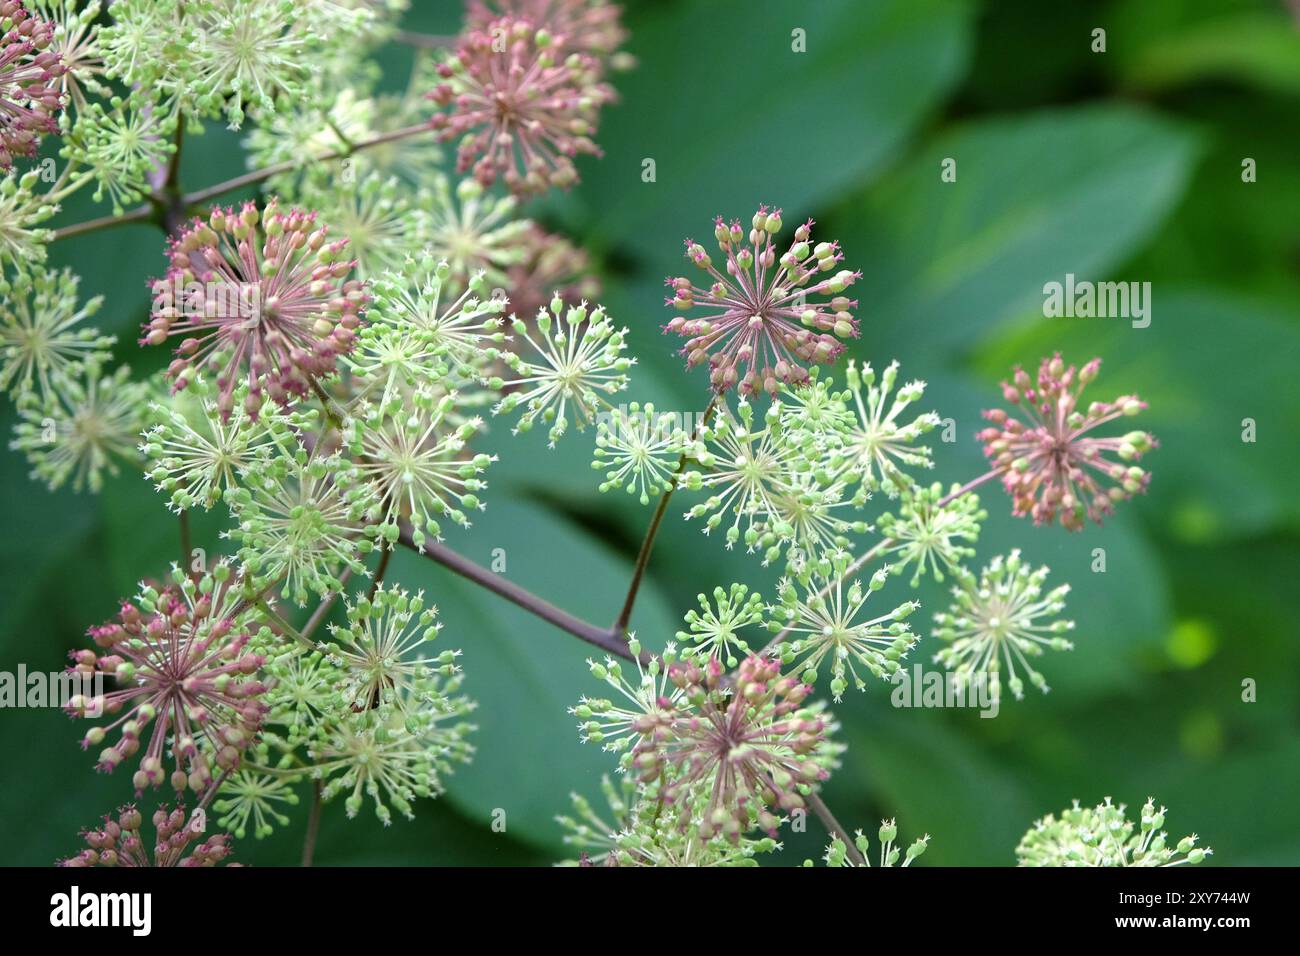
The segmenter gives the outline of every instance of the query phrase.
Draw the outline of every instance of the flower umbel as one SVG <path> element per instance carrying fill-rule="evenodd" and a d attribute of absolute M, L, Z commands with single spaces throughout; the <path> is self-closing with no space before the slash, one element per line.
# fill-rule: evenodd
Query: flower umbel
<path fill-rule="evenodd" d="M 934 636 L 949 643 L 933 659 L 955 673 L 956 680 L 966 683 L 979 673 L 989 674 L 991 699 L 995 706 L 1000 698 L 1000 673 L 1005 663 L 1008 685 L 1017 700 L 1023 697 L 1024 684 L 1017 671 L 1017 665 L 1024 669 L 1032 684 L 1047 693 L 1046 679 L 1031 664 L 1029 659 L 1041 656 L 1045 650 L 1072 650 L 1073 644 L 1062 635 L 1074 628 L 1073 620 L 1050 620 L 1063 611 L 1070 586 L 1064 583 L 1043 596 L 1043 584 L 1051 569 L 1043 565 L 1034 571 L 1021 560 L 1019 549 L 1014 548 L 1006 558 L 996 556 L 978 577 L 962 568 L 952 592 L 955 600 L 947 612 L 936 613 Z"/>
<path fill-rule="evenodd" d="M 771 608 L 773 630 L 790 631 L 789 639 L 779 645 L 777 653 L 783 663 L 798 662 L 802 680 L 811 685 L 817 682 L 819 666 L 830 657 L 831 689 L 835 701 L 839 703 L 851 677 L 858 691 L 864 691 L 868 685 L 858 671 L 860 666 L 878 679 L 889 680 L 917 639 L 905 621 L 920 605 L 910 601 L 874 618 L 859 619 L 870 595 L 883 587 L 892 569 L 887 565 L 876 571 L 865 588 L 859 581 L 845 582 L 850 557 L 844 552 L 833 557 L 829 576 L 811 575 L 799 585 L 789 578 L 782 579 L 778 589 L 780 603 Z"/>
<path fill-rule="evenodd" d="M 685 660 L 669 667 L 669 678 L 682 694 L 667 723 L 645 728 L 631 754 L 631 766 L 645 783 L 660 781 L 662 797 L 682 811 L 681 827 L 693 827 L 704 840 L 718 835 L 734 841 L 756 826 L 774 836 L 782 814 L 805 808 L 805 796 L 828 775 L 829 750 L 825 745 L 832 725 L 816 706 L 804 706 L 812 688 L 792 677 L 781 676 L 778 662 L 752 655 L 741 664 L 732 687 L 724 683 L 722 664 L 715 658 L 703 666 Z"/>
<path fill-rule="evenodd" d="M 522 404 L 525 410 L 515 428 L 515 433 L 529 430 L 538 420 L 551 425 L 548 436 L 551 448 L 567 432 L 570 412 L 580 430 L 593 420 L 600 409 L 612 407 L 607 397 L 628 387 L 628 371 L 637 360 L 624 356 L 626 329 L 615 329 L 601 306 L 589 311 L 586 302 L 566 310 L 562 301 L 554 298 L 536 317 L 533 330 L 523 321 L 515 318 L 513 326 L 518 336 L 527 342 L 535 356 L 528 360 L 513 351 L 500 354 L 516 375 L 508 383 L 513 389 L 493 409 L 493 414 L 509 413 Z"/>
<path fill-rule="evenodd" d="M 117 621 L 88 630 L 99 650 L 72 651 L 75 672 L 88 676 L 98 673 L 116 678 L 119 688 L 92 702 L 79 695 L 68 702 L 68 713 L 84 716 L 101 708 L 109 717 L 121 713 L 108 727 L 96 726 L 86 733 L 82 747 L 98 746 L 113 730 L 120 730 L 120 741 L 99 753 L 98 768 L 109 772 L 138 753 L 148 726 L 153 726 L 132 781 L 137 792 L 160 785 L 166 778 L 178 792 L 188 788 L 200 794 L 212 783 L 215 768 L 231 771 L 239 765 L 242 753 L 252 742 L 266 709 L 260 698 L 266 686 L 255 677 L 266 658 L 247 649 L 256 625 L 243 608 L 242 582 L 224 562 L 197 581 L 175 568 L 172 584 L 161 590 L 145 586 L 134 603 L 123 603 Z M 170 753 L 173 769 L 168 777 L 163 763 Z"/>
<path fill-rule="evenodd" d="M 42 135 L 56 132 L 58 127 L 55 116 L 65 103 L 59 80 L 66 68 L 55 51 L 50 49 L 54 36 L 54 23 L 31 14 L 18 0 L 3 0 L 0 4 L 0 171 L 12 167 L 14 158 L 34 155 Z"/>
<path fill-rule="evenodd" d="M 34 391 L 43 399 L 50 399 L 56 387 L 61 388 L 87 361 L 104 362 L 115 339 L 83 324 L 100 310 L 104 297 L 97 296 L 79 305 L 78 292 L 79 278 L 70 270 L 48 271 L 38 267 L 27 274 L 20 274 L 8 288 L 0 287 L 4 294 L 0 301 L 0 387 L 14 397 Z"/>
<path fill-rule="evenodd" d="M 64 867 L 212 867 L 224 861 L 231 855 L 230 838 L 225 832 L 203 836 L 203 827 L 196 816 L 189 816 L 181 805 L 169 810 L 165 805 L 158 808 L 151 818 L 156 834 L 150 845 L 139 835 L 144 816 L 133 805 L 120 807 L 116 816 L 105 816 L 101 829 L 83 831 L 82 836 L 89 848 L 58 863 Z"/>
<path fill-rule="evenodd" d="M 101 375 L 97 361 L 82 366 L 75 378 L 67 378 L 49 400 L 43 403 L 34 394 L 26 396 L 18 403 L 22 420 L 15 425 L 11 449 L 24 451 L 33 466 L 32 474 L 56 490 L 71 480 L 74 490 L 101 490 L 105 475 L 118 473 L 118 459 L 136 459 L 136 441 L 140 432 L 145 395 L 145 384 L 131 381 L 129 367 L 121 366 L 111 375 Z"/>
<path fill-rule="evenodd" d="M 140 344 L 157 345 L 174 336 L 185 335 L 166 374 L 177 390 L 186 387 L 198 372 L 211 368 L 219 391 L 218 406 L 224 419 L 232 413 L 234 388 L 241 379 L 249 384 L 244 408 L 252 417 L 260 411 L 264 393 L 283 404 L 306 395 L 313 381 L 334 372 L 337 357 L 352 348 L 367 295 L 359 279 L 349 278 L 355 263 L 345 257 L 347 239 L 328 241 L 326 228 L 317 225 L 315 214 L 297 209 L 282 211 L 274 198 L 261 213 L 251 201 L 238 210 L 216 207 L 206 220 L 196 219 L 171 243 L 168 275 L 153 283 L 154 307 Z"/>
<path fill-rule="evenodd" d="M 1072 808 L 1062 811 L 1059 817 L 1051 814 L 1037 821 L 1022 839 L 1016 850 L 1018 865 L 1024 867 L 1149 867 L 1197 864 L 1212 854 L 1212 849 L 1195 846 L 1199 838 L 1193 834 L 1170 846 L 1164 829 L 1166 807 L 1157 807 L 1150 796 L 1142 808 L 1138 825 L 1128 818 L 1124 804 L 1114 805 L 1107 796 L 1103 803 L 1093 808 L 1083 808 L 1076 799 Z"/>
<path fill-rule="evenodd" d="M 409 397 L 405 407 L 395 402 L 387 409 L 371 409 L 352 421 L 348 433 L 360 476 L 370 481 L 383 502 L 382 516 L 372 530 L 391 548 L 400 533 L 399 522 L 405 519 L 412 523 L 412 539 L 417 548 L 424 547 L 426 535 L 441 539 L 440 517 L 467 528 L 471 523 L 468 513 L 485 507 L 477 495 L 488 487 L 481 476 L 495 458 L 467 451 L 467 443 L 483 425 L 477 417 L 455 426 L 447 422 L 457 403 L 457 392 L 437 395 L 423 386 Z"/>
<path fill-rule="evenodd" d="M 1031 515 L 1035 524 L 1051 524 L 1058 519 L 1069 530 L 1082 530 L 1085 518 L 1099 524 L 1103 516 L 1113 513 L 1114 504 L 1146 490 L 1150 475 L 1133 462 L 1158 444 L 1146 431 L 1132 431 L 1117 437 L 1099 437 L 1089 433 L 1120 418 L 1133 417 L 1148 406 L 1134 395 L 1123 395 L 1110 402 L 1092 402 L 1080 411 L 1082 392 L 1096 377 L 1102 360 L 1095 358 L 1080 370 L 1064 364 L 1059 354 L 1042 360 L 1036 384 L 1024 370 L 1017 367 L 1012 383 L 1002 383 L 1005 400 L 1021 408 L 1022 420 L 1001 409 L 985 410 L 982 415 L 992 424 L 977 435 L 994 467 L 1003 472 L 1002 484 L 1012 498 L 1015 516 Z"/>
<path fill-rule="evenodd" d="M 240 559 L 246 571 L 260 582 L 282 582 L 282 593 L 304 606 L 310 591 L 322 596 L 343 587 L 337 575 L 345 565 L 355 573 L 366 573 L 358 555 L 372 550 L 369 540 L 364 538 L 365 516 L 378 506 L 371 484 L 359 480 L 355 467 L 337 455 L 311 457 L 301 447 L 290 456 L 278 456 L 256 464 L 245 471 L 243 486 L 227 489 L 225 497 L 239 525 L 228 535 L 240 541 Z"/>
<path fill-rule="evenodd" d="M 922 436 L 941 423 L 935 412 L 922 413 L 905 424 L 897 420 L 902 411 L 922 396 L 926 383 L 919 381 L 908 382 L 895 392 L 891 402 L 889 397 L 895 383 L 899 366 L 896 361 L 885 367 L 877 384 L 876 373 L 868 363 L 860 371 L 851 359 L 847 367 L 846 378 L 857 418 L 842 446 L 832 451 L 832 473 L 847 480 L 861 480 L 859 500 L 864 500 L 867 493 L 880 489 L 893 499 L 913 485 L 913 479 L 905 469 L 934 467 L 930 447 L 917 443 Z"/>
<path fill-rule="evenodd" d="M 187 390 L 148 407 L 155 422 L 144 434 L 139 449 L 146 460 L 146 477 L 154 483 L 157 490 L 169 496 L 169 507 L 178 513 L 193 507 L 212 508 L 229 488 L 238 487 L 241 474 L 259 464 L 264 457 L 282 451 L 289 454 L 297 447 L 297 431 L 312 428 L 317 417 L 315 409 L 298 409 L 286 413 L 267 398 L 258 416 L 249 416 L 242 400 L 244 385 L 234 393 L 237 400 L 231 418 L 223 421 L 219 414 L 213 388 L 204 380 L 197 377 Z"/>
<path fill-rule="evenodd" d="M 718 247 L 725 256 L 725 275 L 717 270 L 704 247 L 686 239 L 686 257 L 714 280 L 707 289 L 698 287 L 686 276 L 665 280 L 674 293 L 665 303 L 685 313 L 701 307 L 706 314 L 692 318 L 677 316 L 664 329 L 688 338 L 682 350 L 690 367 L 709 362 L 711 386 L 720 393 L 737 386 L 743 395 L 765 392 L 774 396 L 780 383 L 800 384 L 809 380 L 806 365 L 831 362 L 846 349 L 841 339 L 858 336 L 858 323 L 850 312 L 858 303 L 840 294 L 861 275 L 844 269 L 813 283 L 817 274 L 833 271 L 843 258 L 836 242 L 811 244 L 812 219 L 796 229 L 792 245 L 778 258 L 772 239 L 782 228 L 781 212 L 761 205 L 753 217 L 747 240 L 738 219 L 727 226 L 719 216 L 714 223 Z"/>
<path fill-rule="evenodd" d="M 624 409 L 615 408 L 599 420 L 592 468 L 605 472 L 605 480 L 598 486 L 601 492 L 619 488 L 637 497 L 643 506 L 673 486 L 689 441 L 677 422 L 677 417 L 670 413 L 657 414 L 654 404 L 641 405 L 634 401 Z"/>
<path fill-rule="evenodd" d="M 568 188 L 579 179 L 571 158 L 579 154 L 600 154 L 590 136 L 595 130 L 598 108 L 613 97 L 612 89 L 600 81 L 597 60 L 577 51 L 564 56 L 562 42 L 524 20 L 504 17 L 480 27 L 471 27 L 453 56 L 438 68 L 442 80 L 429 95 L 438 105 L 452 109 L 434 116 L 432 124 L 443 141 L 459 138 L 457 172 L 473 171 L 475 178 L 487 187 L 501 177 L 514 194 L 538 194 L 549 187 Z"/>
<path fill-rule="evenodd" d="M 979 497 L 970 491 L 946 503 L 941 484 L 936 482 L 928 487 L 916 487 L 904 493 L 896 513 L 884 513 L 878 521 L 879 531 L 889 542 L 883 553 L 895 555 L 894 572 L 901 572 L 910 564 L 916 565 L 910 583 L 915 587 L 927 572 L 941 583 L 946 575 L 958 573 L 965 560 L 975 555 L 974 544 L 978 538 L 982 522 L 988 515 L 979 505 Z"/>
<path fill-rule="evenodd" d="M 734 652 L 748 655 L 751 647 L 739 634 L 744 628 L 762 626 L 766 609 L 760 593 L 751 591 L 746 585 L 733 583 L 728 591 L 718 586 L 712 591 L 712 605 L 708 595 L 702 593 L 697 596 L 701 611 L 691 609 L 683 617 L 689 630 L 677 632 L 676 637 L 702 664 L 715 657 L 724 662 L 729 669 L 739 664 Z"/>
<path fill-rule="evenodd" d="M 435 606 L 425 606 L 422 590 L 413 595 L 400 588 L 380 585 L 371 597 L 361 596 L 347 606 L 347 622 L 343 625 L 330 625 L 330 639 L 319 646 L 340 669 L 339 689 L 346 704 L 355 711 L 379 709 L 386 714 L 391 707 L 417 705 L 437 700 L 430 693 L 435 675 L 450 677 L 460 672 L 455 660 L 461 652 L 452 650 L 431 656 L 421 656 L 427 645 L 436 638 L 441 628 Z"/>

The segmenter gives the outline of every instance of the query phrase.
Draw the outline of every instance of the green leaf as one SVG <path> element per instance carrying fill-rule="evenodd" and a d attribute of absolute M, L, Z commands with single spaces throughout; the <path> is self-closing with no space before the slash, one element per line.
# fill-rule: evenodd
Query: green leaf
<path fill-rule="evenodd" d="M 1267 92 L 1300 95 L 1300 35 L 1278 5 L 1276 10 L 1228 14 L 1176 25 L 1171 29 L 1133 33 L 1136 49 L 1119 48 L 1122 80 L 1127 85 L 1147 92 L 1159 92 L 1199 81 L 1230 80 Z"/>
<path fill-rule="evenodd" d="M 629 49 L 639 60 L 636 70 L 615 76 L 621 102 L 603 112 L 599 141 L 607 153 L 601 161 L 581 164 L 584 183 L 578 196 L 591 212 L 586 236 L 634 243 L 636 251 L 662 248 L 678 254 L 683 234 L 708 235 L 714 214 L 747 219 L 761 201 L 783 206 L 791 223 L 890 160 L 927 113 L 933 110 L 963 72 L 969 42 L 970 6 L 956 0 L 882 0 L 870 3 L 835 0 L 788 9 L 769 0 L 698 0 L 692 3 L 654 4 L 639 23 L 631 17 Z M 656 160 L 656 181 L 642 182 L 643 160 Z M 795 29 L 804 31 L 807 52 L 793 51 Z"/>
<path fill-rule="evenodd" d="M 1174 122 L 1132 108 L 1107 106 L 1041 112 L 1024 117 L 980 121 L 944 135 L 890 177 L 876 185 L 846 223 L 838 219 L 830 233 L 839 237 L 846 264 L 865 273 L 853 291 L 861 303 L 863 338 L 878 349 L 881 341 L 928 349 L 970 347 L 1003 320 L 1042 308 L 1043 285 L 1073 272 L 1081 278 L 1101 278 L 1149 237 L 1183 192 L 1197 149 L 1193 137 Z M 940 174 L 945 159 L 956 161 L 956 181 L 944 183 Z"/>

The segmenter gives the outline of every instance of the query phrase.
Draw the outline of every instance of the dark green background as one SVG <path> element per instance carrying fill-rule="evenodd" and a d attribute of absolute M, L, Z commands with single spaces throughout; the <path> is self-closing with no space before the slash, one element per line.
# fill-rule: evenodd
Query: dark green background
<path fill-rule="evenodd" d="M 1152 404 L 1144 423 L 1159 437 L 1150 492 L 1100 528 L 1073 535 L 1010 519 L 1008 501 L 991 489 L 981 558 L 1016 545 L 1072 584 L 1077 650 L 1044 661 L 1053 693 L 1006 703 L 996 721 L 965 711 L 893 710 L 883 685 L 838 707 L 849 752 L 825 796 L 845 824 L 873 829 L 881 816 L 898 816 L 901 839 L 933 835 L 924 864 L 1007 864 L 1030 821 L 1077 798 L 1139 804 L 1150 793 L 1168 805 L 1171 833 L 1199 832 L 1220 865 L 1300 862 L 1300 682 L 1296 643 L 1300 538 L 1295 488 L 1300 268 L 1300 39 L 1281 2 L 1073 3 L 882 0 L 793 4 L 768 0 L 659 0 L 628 5 L 635 71 L 614 78 L 623 100 L 603 116 L 604 160 L 580 162 L 584 183 L 536 212 L 596 254 L 612 314 L 629 327 L 639 364 L 628 397 L 687 412 L 705 404 L 704 373 L 687 375 L 663 336 L 662 277 L 682 271 L 681 238 L 709 239 L 714 214 L 746 219 L 760 200 L 784 207 L 787 224 L 815 215 L 820 238 L 839 238 L 849 267 L 861 269 L 862 334 L 850 354 L 929 381 L 926 403 L 957 422 L 959 442 L 939 447 L 937 477 L 963 481 L 983 470 L 973 433 L 1009 367 L 1060 348 L 1071 362 L 1104 357 L 1098 397 L 1136 390 Z M 477 761 L 452 779 L 449 796 L 388 829 L 327 806 L 317 858 L 321 864 L 543 864 L 563 854 L 553 818 L 574 788 L 595 797 L 606 756 L 580 744 L 566 709 L 582 692 L 599 692 L 582 664 L 588 648 L 403 552 L 390 576 L 427 591 L 443 610 L 445 643 L 463 647 L 467 691 L 480 700 Z M 52 670 L 143 576 L 158 574 L 178 551 L 175 521 L 139 473 L 125 472 L 96 499 L 29 484 L 21 458 L 7 452 L 0 467 L 6 503 L 0 667 Z M 511 578 L 595 621 L 613 618 L 648 511 L 594 491 L 589 435 L 573 432 L 550 454 L 540 432 L 514 440 L 498 426 L 487 513 L 448 542 L 483 562 L 504 547 Z M 41 865 L 77 850 L 77 830 L 131 795 L 128 776 L 101 777 L 77 744 L 80 729 L 56 711 L 0 712 L 0 815 L 10 822 L 0 861 Z M 58 245 L 53 260 L 79 269 L 87 292 L 109 295 L 99 322 L 124 340 L 118 352 L 144 374 L 166 358 L 135 349 L 134 332 L 147 309 L 145 279 L 163 269 L 161 238 L 147 226 L 129 226 Z M 738 579 L 771 590 L 772 575 L 681 521 L 674 506 L 633 624 L 648 648 L 660 648 L 698 591 Z M 1042 286 L 1067 274 L 1153 283 L 1153 324 L 1138 331 L 1123 320 L 1042 318 Z M 185 148 L 184 184 L 192 189 L 243 171 L 237 138 L 216 125 Z M 261 865 L 295 862 L 306 820 L 264 842 L 240 841 L 238 858 Z M 406 26 L 435 33 L 455 30 L 454 5 L 418 3 Z M 781 863 L 817 854 L 823 835 L 789 835 Z M 224 515 L 215 512 L 198 530 L 214 552 Z M 922 634 L 942 593 L 923 588 Z M 409 53 L 400 49 L 385 63 L 396 86 Z M 1107 53 L 1090 52 L 1092 28 L 1107 29 Z M 943 158 L 957 159 L 957 183 L 939 181 Z M 1241 182 L 1242 158 L 1257 160 L 1258 183 Z M 1089 572 L 1095 547 L 1107 549 L 1107 573 Z M 493 808 L 506 809 L 507 833 L 489 830 Z M 78 200 L 60 222 L 99 214 Z M 1241 702 L 1243 679 L 1258 681 L 1258 702 Z M 1257 421 L 1258 442 L 1241 442 L 1242 419 Z M 792 29 L 807 31 L 807 53 L 791 52 Z M 640 181 L 644 158 L 656 160 L 657 183 Z"/>

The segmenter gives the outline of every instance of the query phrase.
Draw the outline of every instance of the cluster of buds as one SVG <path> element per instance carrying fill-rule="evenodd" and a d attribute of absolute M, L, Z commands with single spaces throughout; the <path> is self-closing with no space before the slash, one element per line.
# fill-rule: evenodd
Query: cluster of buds
<path fill-rule="evenodd" d="M 54 35 L 54 24 L 31 14 L 18 0 L 0 0 L 0 171 L 12 168 L 14 157 L 34 156 L 42 134 L 57 132 L 56 114 L 65 105 L 60 80 L 67 70 L 58 53 L 50 48 Z"/>
<path fill-rule="evenodd" d="M 181 805 L 170 810 L 165 806 L 158 807 L 152 818 L 156 836 L 151 855 L 140 834 L 143 816 L 134 806 L 129 805 L 119 808 L 116 818 L 105 815 L 102 828 L 83 831 L 82 836 L 88 848 L 58 864 L 64 867 L 211 867 L 225 861 L 232 851 L 228 834 L 219 833 L 206 837 L 196 846 L 191 846 L 203 833 L 201 811 L 189 818 Z"/>
<path fill-rule="evenodd" d="M 716 657 L 702 664 L 688 658 L 670 666 L 667 677 L 681 693 L 678 703 L 660 719 L 648 720 L 636 729 L 642 734 L 632 751 L 630 764 L 644 783 L 659 782 L 662 799 L 682 809 L 682 825 L 692 824 L 704 840 L 720 835 L 734 841 L 755 826 L 774 836 L 783 816 L 805 808 L 805 795 L 828 774 L 822 752 L 831 726 L 818 709 L 804 705 L 813 688 L 793 677 L 780 675 L 780 662 L 751 654 L 741 665 L 730 683 Z"/>
<path fill-rule="evenodd" d="M 1100 524 L 1102 517 L 1113 512 L 1113 504 L 1146 490 L 1150 476 L 1134 462 L 1156 445 L 1155 439 L 1144 431 L 1132 431 L 1117 437 L 1100 437 L 1090 434 L 1095 429 L 1121 418 L 1134 416 L 1148 406 L 1135 395 L 1123 395 L 1110 402 L 1093 402 L 1081 407 L 1081 393 L 1096 378 L 1102 360 L 1095 358 L 1081 368 L 1066 366 L 1059 354 L 1042 360 L 1036 382 L 1022 368 L 1016 368 L 1012 383 L 1001 383 L 1005 400 L 1023 411 L 1023 421 L 1002 409 L 985 410 L 982 415 L 992 424 L 977 435 L 1013 502 L 1013 513 L 1018 516 L 1031 515 L 1036 525 L 1059 522 L 1069 530 L 1082 530 L 1086 518 Z"/>
<path fill-rule="evenodd" d="M 555 38 L 563 52 L 579 52 L 602 56 L 614 55 L 628 35 L 620 22 L 620 7 L 598 0 L 470 0 L 467 6 L 467 21 L 471 26 L 479 28 L 489 27 L 493 21 L 503 16 L 526 19 Z"/>
<path fill-rule="evenodd" d="M 812 219 L 796 228 L 792 245 L 778 258 L 772 239 L 782 228 L 781 211 L 763 206 L 753 215 L 747 237 L 738 220 L 727 225 L 720 216 L 715 221 L 715 238 L 725 258 L 725 275 L 717 269 L 705 248 L 691 239 L 686 240 L 686 257 L 714 280 L 706 290 L 683 276 L 665 280 L 674 293 L 665 303 L 685 314 L 701 307 L 706 315 L 674 317 L 663 329 L 688 338 L 681 351 L 690 367 L 709 363 L 712 386 L 719 394 L 737 386 L 743 396 L 763 392 L 774 396 L 780 384 L 803 385 L 810 377 L 806 366 L 832 362 L 847 348 L 841 340 L 858 336 L 858 323 L 851 312 L 859 305 L 842 294 L 861 274 L 838 267 L 843 257 L 836 242 L 812 242 Z M 829 275 L 814 282 L 819 273 Z"/>
<path fill-rule="evenodd" d="M 217 404 L 223 420 L 228 420 L 233 408 L 235 385 L 246 380 L 245 412 L 255 419 L 267 395 L 284 405 L 307 394 L 313 382 L 334 372 L 338 356 L 352 350 L 368 295 L 361 280 L 351 277 L 357 262 L 347 257 L 347 239 L 330 240 L 314 213 L 296 209 L 282 210 L 273 198 L 262 212 L 250 201 L 239 210 L 215 207 L 206 220 L 197 218 L 169 244 L 170 267 L 165 277 L 152 283 L 154 305 L 140 344 L 158 345 L 173 336 L 184 336 L 166 373 L 176 390 L 185 388 L 203 369 L 211 369 L 218 388 Z"/>
<path fill-rule="evenodd" d="M 116 621 L 88 629 L 97 650 L 72 651 L 72 672 L 87 680 L 98 674 L 115 677 L 119 689 L 90 700 L 83 695 L 72 696 L 66 708 L 70 716 L 119 715 L 108 727 L 95 726 L 84 735 L 83 748 L 100 745 L 112 730 L 120 730 L 120 740 L 100 752 L 97 769 L 108 772 L 143 751 L 132 781 L 137 793 L 168 780 L 177 791 L 204 792 L 213 780 L 213 765 L 224 771 L 236 768 L 261 723 L 266 707 L 258 700 L 267 687 L 254 677 L 265 662 L 264 656 L 249 651 L 250 631 L 238 625 L 239 596 L 222 564 L 217 573 L 196 583 L 187 580 L 159 591 L 147 587 L 135 603 L 124 602 Z M 171 753 L 174 768 L 168 776 L 163 761 Z M 142 749 L 142 739 L 152 723 L 152 731 Z"/>
<path fill-rule="evenodd" d="M 601 154 L 593 139 L 599 108 L 614 97 L 612 89 L 602 81 L 598 58 L 579 52 L 565 53 L 566 41 L 524 19 L 502 17 L 468 29 L 453 57 L 438 66 L 440 81 L 429 96 L 447 111 L 436 114 L 430 122 L 443 142 L 459 138 L 457 172 L 470 172 L 486 187 L 502 178 L 511 191 L 520 195 L 537 194 L 550 187 L 569 188 L 579 179 L 572 161 L 578 154 Z"/>

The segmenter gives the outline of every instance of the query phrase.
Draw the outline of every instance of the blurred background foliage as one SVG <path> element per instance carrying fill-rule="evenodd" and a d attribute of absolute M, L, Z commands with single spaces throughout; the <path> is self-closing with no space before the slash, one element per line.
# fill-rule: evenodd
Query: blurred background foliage
<path fill-rule="evenodd" d="M 849 750 L 825 797 L 850 828 L 897 816 L 902 840 L 932 834 L 924 865 L 1007 864 L 1031 820 L 1080 800 L 1139 803 L 1150 793 L 1169 806 L 1171 832 L 1199 832 L 1221 865 L 1300 863 L 1300 587 L 1300 506 L 1294 490 L 1300 358 L 1300 31 L 1282 0 L 1123 0 L 1046 5 L 1036 0 L 838 0 L 793 6 L 773 0 L 641 0 L 625 9 L 637 69 L 615 77 L 622 101 L 606 112 L 599 138 L 605 159 L 580 163 L 582 185 L 531 210 L 595 254 L 611 313 L 628 326 L 639 363 L 628 398 L 690 413 L 706 404 L 704 373 L 688 375 L 665 337 L 662 277 L 682 271 L 682 236 L 709 238 L 714 214 L 747 219 L 758 201 L 783 206 L 787 224 L 813 215 L 859 270 L 862 334 L 849 354 L 930 382 L 926 403 L 957 423 L 957 443 L 937 446 L 937 478 L 962 481 L 984 470 L 973 434 L 1008 370 L 1059 348 L 1070 362 L 1104 357 L 1097 393 L 1138 392 L 1152 404 L 1145 423 L 1160 439 L 1150 492 L 1100 528 L 1073 535 L 1014 520 L 1000 491 L 988 490 L 981 560 L 1015 545 L 1071 583 L 1077 650 L 1045 662 L 1053 693 L 1005 703 L 995 721 L 970 710 L 894 710 L 886 685 L 848 696 L 838 711 Z M 583 664 L 587 647 L 402 551 L 389 577 L 428 592 L 441 608 L 447 645 L 464 647 L 465 689 L 479 700 L 476 762 L 451 778 L 448 796 L 388 830 L 327 806 L 316 860 L 323 864 L 534 864 L 565 856 L 553 815 L 566 811 L 571 788 L 596 798 L 606 756 L 580 744 L 565 707 L 595 687 Z M 98 497 L 43 491 L 12 452 L 0 458 L 7 516 L 0 605 L 0 667 L 53 670 L 144 576 L 158 576 L 178 549 L 175 521 L 139 473 L 123 473 Z M 482 563 L 504 548 L 508 577 L 592 620 L 613 619 L 649 510 L 595 491 L 590 435 L 572 434 L 552 453 L 539 432 L 514 440 L 499 426 L 486 441 L 499 455 L 483 517 L 447 541 Z M 11 710 L 0 715 L 1 811 L 11 822 L 3 863 L 44 865 L 77 849 L 76 832 L 128 797 L 126 778 L 97 776 L 75 726 L 56 711 Z M 119 354 L 144 374 L 166 362 L 163 350 L 138 351 L 133 336 L 149 305 L 144 279 L 163 270 L 162 241 L 149 226 L 129 226 L 56 245 L 52 260 L 82 273 L 85 293 L 109 296 L 100 323 L 120 337 Z M 738 580 L 771 591 L 775 575 L 680 520 L 672 507 L 633 624 L 648 648 L 661 648 L 699 591 Z M 1042 317 L 1042 286 L 1066 275 L 1153 283 L 1152 323 Z M 237 136 L 215 125 L 185 150 L 182 181 L 192 189 L 244 171 Z M 240 841 L 238 858 L 261 865 L 297 862 L 306 798 L 294 823 L 264 842 Z M 457 29 L 456 4 L 418 0 L 406 26 L 436 35 Z M 788 834 L 782 864 L 817 855 L 825 838 L 813 821 L 807 834 Z M 217 510 L 197 527 L 197 542 L 218 553 L 224 516 Z M 410 51 L 399 48 L 384 65 L 394 89 L 404 82 Z M 921 634 L 944 593 L 922 586 Z M 940 182 L 940 162 L 957 159 L 957 182 Z M 74 201 L 61 223 L 99 214 Z M 807 53 L 791 52 L 792 29 L 806 30 Z M 1244 158 L 1256 160 L 1259 181 L 1242 183 Z M 1242 419 L 1257 421 L 1258 441 L 1242 442 Z M 1106 53 L 1090 51 L 1095 27 L 1106 29 Z M 1106 548 L 1106 573 L 1090 571 L 1096 547 Z M 1257 681 L 1258 701 L 1243 703 L 1242 680 Z M 506 833 L 491 832 L 493 809 L 506 810 Z M 641 182 L 643 159 L 655 159 L 656 182 Z"/>

